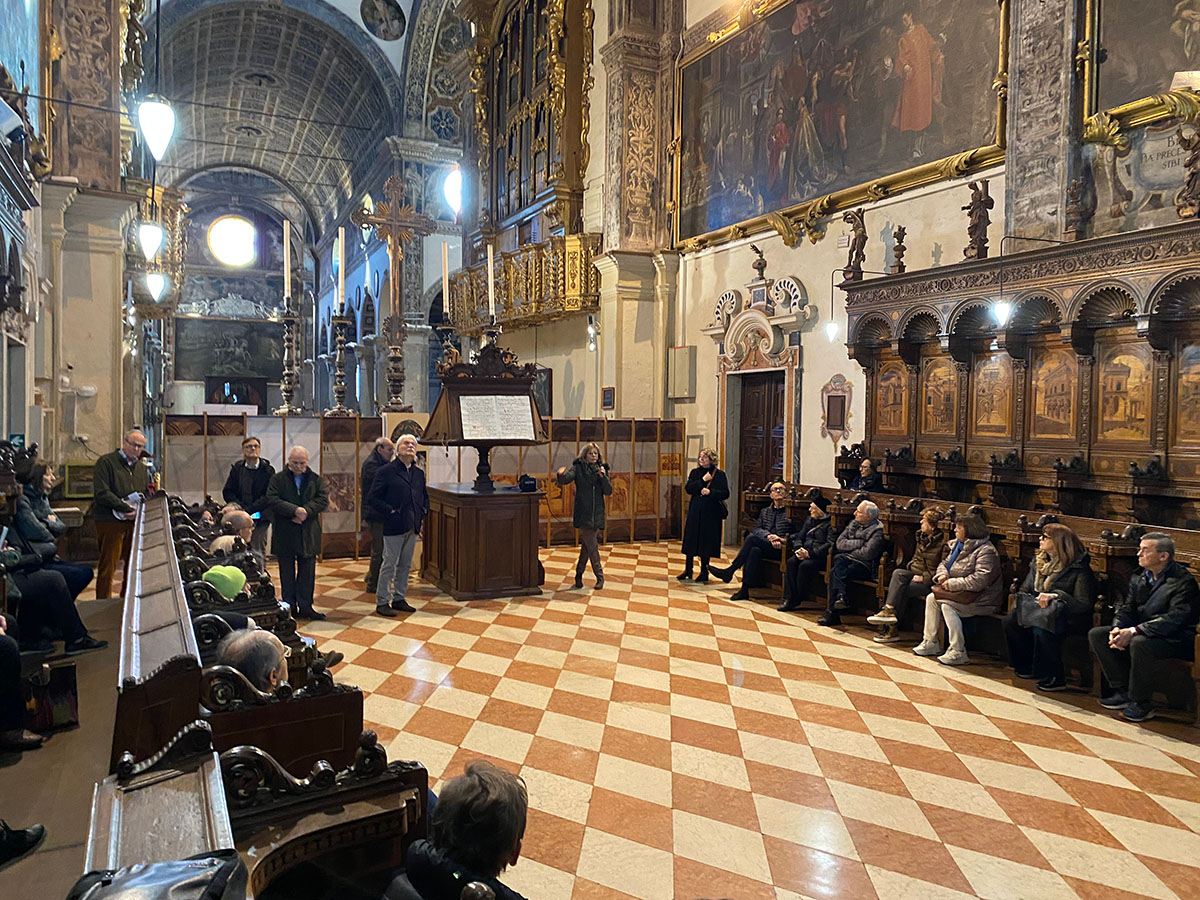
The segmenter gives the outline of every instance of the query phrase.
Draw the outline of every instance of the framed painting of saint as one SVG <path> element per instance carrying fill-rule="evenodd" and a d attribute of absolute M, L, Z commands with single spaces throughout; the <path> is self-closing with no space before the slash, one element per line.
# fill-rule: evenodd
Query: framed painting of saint
<path fill-rule="evenodd" d="M 1009 14 L 1007 0 L 924 0 L 920 3 L 884 0 L 767 0 L 749 21 L 736 20 L 683 59 L 678 72 L 676 183 L 676 240 L 683 241 L 842 190 L 886 179 L 962 152 L 996 145 L 1001 103 L 993 86 L 999 60 L 1006 57 L 1004 18 Z"/>

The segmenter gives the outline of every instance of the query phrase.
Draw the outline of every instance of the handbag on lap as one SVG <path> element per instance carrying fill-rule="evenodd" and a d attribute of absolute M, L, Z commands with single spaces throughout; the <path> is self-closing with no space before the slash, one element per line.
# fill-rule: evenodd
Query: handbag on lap
<path fill-rule="evenodd" d="M 984 591 L 956 591 L 945 588 L 943 584 L 936 584 L 932 586 L 932 593 L 937 600 L 947 602 L 953 602 L 968 605 L 976 603 Z"/>

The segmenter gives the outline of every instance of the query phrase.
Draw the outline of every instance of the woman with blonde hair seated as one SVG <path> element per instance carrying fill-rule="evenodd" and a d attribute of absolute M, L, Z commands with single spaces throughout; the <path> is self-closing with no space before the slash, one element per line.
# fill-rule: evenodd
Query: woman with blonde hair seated
<path fill-rule="evenodd" d="M 998 553 L 989 539 L 990 533 L 984 521 L 976 515 L 967 514 L 959 517 L 956 524 L 954 540 L 950 542 L 948 556 L 937 566 L 931 592 L 927 595 L 923 639 L 913 652 L 921 656 L 937 656 L 940 663 L 947 665 L 963 665 L 968 663 L 962 619 L 966 617 L 994 614 L 999 610 L 1002 598 L 1001 569 Z M 949 646 L 944 654 L 940 635 L 943 618 L 949 635 Z"/>
<path fill-rule="evenodd" d="M 1044 526 L 1038 549 L 1017 595 L 1014 608 L 1002 619 L 1007 642 L 1010 662 L 1021 679 L 1038 679 L 1037 688 L 1050 693 L 1066 689 L 1065 670 L 1062 655 L 1062 642 L 1069 633 L 1086 634 L 1090 627 L 1095 597 L 1095 582 L 1087 549 L 1069 527 L 1055 522 Z"/>

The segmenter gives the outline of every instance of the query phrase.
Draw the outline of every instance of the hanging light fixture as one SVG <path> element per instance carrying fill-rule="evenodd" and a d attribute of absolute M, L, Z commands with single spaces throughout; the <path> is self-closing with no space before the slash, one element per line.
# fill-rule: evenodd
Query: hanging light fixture
<path fill-rule="evenodd" d="M 170 103 L 159 94 L 161 58 L 161 0 L 156 0 L 155 27 L 155 80 L 154 91 L 145 97 L 138 106 L 138 125 L 147 146 L 156 162 L 161 161 L 166 153 L 175 129 L 176 121 L 175 113 Z"/>
<path fill-rule="evenodd" d="M 839 326 L 836 321 L 830 320 L 825 324 L 824 329 L 827 337 L 830 342 L 834 342 L 838 336 Z"/>
<path fill-rule="evenodd" d="M 443 183 L 443 194 L 448 206 L 457 218 L 462 211 L 462 193 L 463 183 L 461 170 L 456 164 L 446 176 Z"/>
<path fill-rule="evenodd" d="M 168 286 L 168 280 L 165 274 L 158 272 L 148 272 L 146 275 L 146 285 L 154 301 L 158 302 L 164 294 Z"/>
<path fill-rule="evenodd" d="M 165 238 L 165 231 L 157 221 L 142 221 L 138 227 L 138 240 L 144 257 L 147 262 L 153 261 L 163 245 Z"/>
<path fill-rule="evenodd" d="M 995 303 L 992 308 L 993 315 L 998 325 L 1003 328 L 1007 325 L 1012 313 L 1012 303 L 1002 300 Z"/>

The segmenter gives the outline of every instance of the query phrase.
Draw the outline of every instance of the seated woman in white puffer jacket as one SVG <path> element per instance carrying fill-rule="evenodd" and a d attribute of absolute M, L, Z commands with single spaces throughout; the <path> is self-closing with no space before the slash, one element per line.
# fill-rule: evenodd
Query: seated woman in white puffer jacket
<path fill-rule="evenodd" d="M 919 656 L 937 656 L 940 663 L 948 665 L 963 665 L 969 662 L 963 632 L 962 617 L 997 614 L 1002 600 L 1002 575 L 999 555 L 991 542 L 989 529 L 980 517 L 968 514 L 958 518 L 955 530 L 955 539 L 950 542 L 947 555 L 936 571 L 931 592 L 927 595 L 923 640 L 913 651 Z M 949 646 L 944 654 L 940 635 L 943 618 L 949 635 Z"/>

